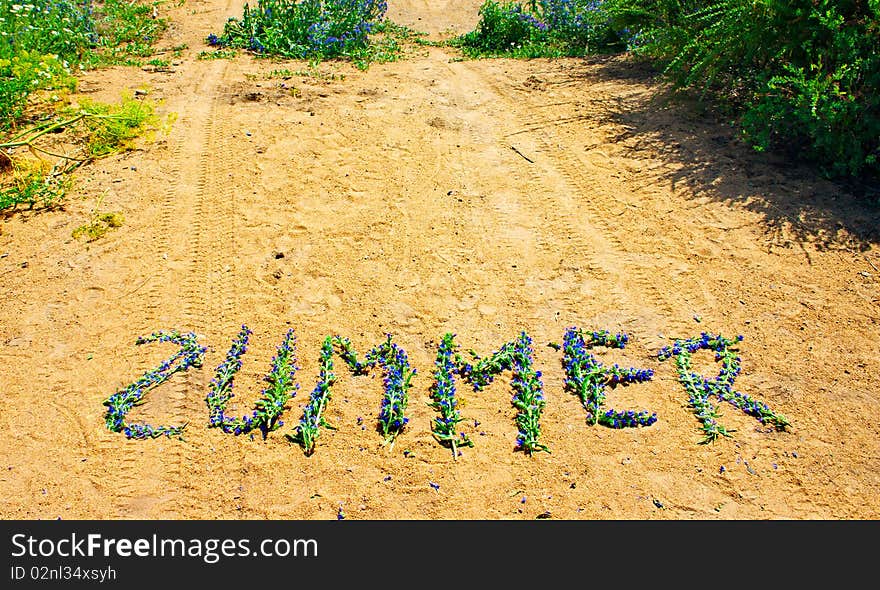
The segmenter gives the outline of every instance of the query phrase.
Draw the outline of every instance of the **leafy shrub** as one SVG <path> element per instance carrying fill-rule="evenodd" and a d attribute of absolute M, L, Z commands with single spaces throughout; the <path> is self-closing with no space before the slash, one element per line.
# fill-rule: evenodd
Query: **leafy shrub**
<path fill-rule="evenodd" d="M 73 90 L 77 81 L 70 71 L 75 67 L 84 68 L 106 63 L 124 63 L 130 55 L 150 55 L 150 45 L 165 26 L 164 20 L 155 18 L 155 7 L 135 0 L 105 0 L 93 6 L 92 0 L 31 0 L 26 4 L 14 4 L 6 0 L 0 0 L 0 151 L 0 211 L 26 205 L 53 206 L 63 198 L 71 171 L 88 160 L 132 147 L 130 141 L 156 122 L 152 104 L 127 97 L 119 106 L 85 103 L 82 110 L 65 112 L 56 105 L 50 105 L 50 113 L 40 112 L 34 92 L 44 90 Z M 81 154 L 55 153 L 49 134 L 66 133 L 66 138 L 80 145 Z M 37 113 L 41 122 L 28 126 L 22 125 L 27 117 L 35 121 Z M 58 159 L 53 166 L 45 160 L 46 155 Z M 53 95 L 44 103 L 59 102 L 59 97 Z M 57 117 L 56 110 L 67 119 Z"/>
<path fill-rule="evenodd" d="M 450 44 L 460 47 L 468 56 L 494 55 L 529 58 L 542 57 L 578 56 L 593 52 L 623 47 L 619 34 L 614 31 L 606 14 L 600 10 L 602 2 L 598 0 L 532 0 L 527 6 L 515 1 L 500 3 L 493 0 L 486 0 L 479 10 L 480 20 L 476 29 L 453 40 Z"/>
<path fill-rule="evenodd" d="M 560 40 L 573 52 L 592 53 L 623 48 L 621 32 L 615 29 L 609 15 L 604 9 L 602 0 L 538 0 L 537 5 L 538 13 L 547 26 L 552 36 Z"/>
<path fill-rule="evenodd" d="M 560 52 L 549 46 L 550 40 L 547 30 L 547 25 L 537 19 L 516 2 L 499 3 L 492 0 L 486 0 L 479 10 L 480 20 L 476 29 L 458 38 L 453 44 L 461 47 L 470 55 L 513 53 L 526 57 L 548 55 Z"/>
<path fill-rule="evenodd" d="M 378 31 L 387 9 L 386 0 L 259 0 L 255 9 L 246 4 L 241 19 L 230 18 L 225 25 L 222 36 L 208 35 L 207 42 L 211 45 L 219 47 L 230 47 L 248 50 L 258 54 L 271 54 L 290 58 L 319 60 L 340 57 L 361 58 L 368 57 L 370 46 L 369 34 Z"/>
<path fill-rule="evenodd" d="M 667 0 L 607 0 L 603 8 L 617 25 L 631 27 L 630 42 L 640 53 L 664 62 L 666 72 L 678 87 L 694 87 L 717 98 L 739 116 L 744 136 L 756 149 L 792 149 L 814 160 L 827 176 L 855 176 L 880 174 L 880 1 L 876 0 L 717 0 L 707 6 L 702 2 Z"/>

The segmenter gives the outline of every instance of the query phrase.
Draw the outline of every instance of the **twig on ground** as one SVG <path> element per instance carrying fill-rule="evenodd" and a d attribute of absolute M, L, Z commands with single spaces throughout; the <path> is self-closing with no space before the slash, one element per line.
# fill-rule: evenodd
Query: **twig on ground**
<path fill-rule="evenodd" d="M 511 145 L 510 148 L 523 158 L 530 163 L 534 163 L 534 161 L 528 157 L 524 155 L 521 151 L 514 146 Z"/>

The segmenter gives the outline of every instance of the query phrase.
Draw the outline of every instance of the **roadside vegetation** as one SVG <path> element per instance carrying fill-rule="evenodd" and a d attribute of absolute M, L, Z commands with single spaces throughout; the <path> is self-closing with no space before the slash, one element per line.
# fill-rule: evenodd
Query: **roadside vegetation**
<path fill-rule="evenodd" d="M 69 184 L 71 172 L 90 160 L 132 147 L 133 139 L 155 124 L 154 104 L 128 95 L 115 105 L 88 102 L 72 105 L 68 96 L 76 89 L 78 73 L 106 65 L 141 65 L 153 54 L 153 44 L 168 24 L 158 14 L 158 3 L 118 0 L 31 0 L 22 4 L 0 0 L 0 214 L 21 206 L 53 206 L 60 202 Z"/>
<path fill-rule="evenodd" d="M 205 41 L 215 48 L 218 56 L 229 56 L 230 50 L 241 49 L 257 55 L 308 60 L 314 63 L 330 59 L 348 59 L 361 69 L 367 69 L 370 63 L 394 62 L 406 54 L 406 48 L 420 38 L 421 34 L 385 19 L 388 3 L 384 0 L 258 0 L 255 8 L 245 5 L 241 18 L 229 18 L 221 35 L 211 33 Z M 210 58 L 212 54 L 206 54 L 202 59 Z"/>
<path fill-rule="evenodd" d="M 476 29 L 449 42 L 469 57 L 557 57 L 628 51 L 656 62 L 676 88 L 695 90 L 735 117 L 744 139 L 758 151 L 777 150 L 810 160 L 827 177 L 880 179 L 880 0 L 718 0 L 709 3 L 690 0 L 536 0 L 521 3 L 487 0 L 480 9 L 480 20 Z"/>

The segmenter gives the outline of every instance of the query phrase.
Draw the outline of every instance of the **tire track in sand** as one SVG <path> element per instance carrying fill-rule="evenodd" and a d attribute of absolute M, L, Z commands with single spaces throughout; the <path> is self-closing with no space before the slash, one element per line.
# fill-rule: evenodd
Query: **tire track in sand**
<path fill-rule="evenodd" d="M 579 160 L 569 145 L 549 126 L 523 129 L 521 122 L 529 119 L 520 110 L 527 101 L 514 94 L 491 72 L 463 61 L 463 66 L 481 79 L 512 116 L 499 125 L 510 129 L 503 137 L 511 149 L 512 157 L 522 157 L 524 163 L 517 171 L 529 193 L 538 196 L 540 205 L 533 208 L 534 213 L 544 219 L 547 226 L 561 228 L 566 241 L 557 244 L 570 270 L 580 273 L 584 266 L 593 278 L 601 281 L 604 289 L 617 305 L 625 305 L 628 312 L 641 315 L 648 314 L 652 324 L 662 325 L 662 319 L 673 313 L 673 307 L 640 265 L 632 263 L 625 244 L 611 226 L 618 213 L 612 210 L 610 202 L 618 202 L 604 182 L 593 178 L 584 172 L 585 163 Z M 647 301 L 652 309 L 644 309 Z"/>
<path fill-rule="evenodd" d="M 215 358 L 226 353 L 226 344 L 238 331 L 239 327 L 234 320 L 236 305 L 235 291 L 237 250 L 235 232 L 236 193 L 234 131 L 230 115 L 223 110 L 229 103 L 229 93 L 216 91 L 210 105 L 211 115 L 206 123 L 204 143 L 198 160 L 193 223 L 192 255 L 183 291 L 193 329 L 206 338 L 205 343 L 215 343 L 209 350 L 215 352 Z M 207 505 L 228 495 L 229 490 L 206 487 L 204 481 L 212 479 L 209 473 L 200 472 L 207 466 L 203 452 L 219 431 L 203 428 L 208 419 L 204 402 L 216 364 L 206 360 L 204 371 L 191 374 L 191 392 L 199 392 L 185 400 L 188 415 L 198 417 L 199 433 L 192 433 L 206 444 L 186 444 L 178 481 L 181 491 L 181 514 L 196 515 Z M 234 457 L 223 457 L 226 473 L 242 473 L 248 450 L 240 441 L 235 441 Z M 244 486 L 241 480 L 234 493 L 241 509 L 245 506 Z M 228 69 L 219 77 L 221 88 L 228 88 Z M 218 482 L 219 487 L 230 482 Z"/>
<path fill-rule="evenodd" d="M 576 156 L 570 146 L 564 146 L 560 137 L 551 126 L 540 130 L 537 137 L 541 150 L 550 156 L 550 161 L 559 162 L 558 169 L 576 191 L 577 199 L 571 199 L 578 219 L 589 218 L 591 224 L 600 230 L 605 239 L 618 251 L 628 254 L 629 250 L 617 231 L 613 227 L 613 221 L 621 214 L 612 210 L 609 201 L 621 203 L 615 198 L 609 198 L 611 191 L 595 178 L 585 172 L 586 163 Z M 636 292 L 647 300 L 661 316 L 668 317 L 674 315 L 674 308 L 661 289 L 658 289 L 656 279 L 648 275 L 650 269 L 635 261 L 632 256 L 624 256 L 624 264 L 620 270 L 619 277 L 628 288 L 628 292 Z"/>
<path fill-rule="evenodd" d="M 146 335 L 161 328 L 196 332 L 204 345 L 204 327 L 199 319 L 206 316 L 202 296 L 192 285 L 205 274 L 203 235 L 214 230 L 207 227 L 204 212 L 212 209 L 205 201 L 204 162 L 208 155 L 205 145 L 209 143 L 216 101 L 211 99 L 229 64 L 224 60 L 191 62 L 192 73 L 179 99 L 168 103 L 169 110 L 179 115 L 171 133 L 171 167 L 166 171 L 167 187 L 161 191 L 158 227 L 146 245 L 144 259 L 151 263 L 137 324 L 138 335 Z M 192 502 L 191 489 L 181 484 L 195 451 L 188 439 L 192 434 L 189 428 L 184 433 L 184 440 L 162 438 L 150 441 L 126 441 L 121 435 L 108 433 L 100 439 L 99 452 L 109 458 L 104 471 L 93 476 L 93 483 L 111 495 L 112 518 L 176 518 L 188 513 L 181 499 Z M 197 370 L 191 370 L 175 376 L 149 395 L 149 423 L 172 425 L 190 422 L 201 413 L 194 393 L 204 390 Z M 139 362 L 133 379 L 156 364 Z M 139 421 L 137 408 L 131 414 L 131 421 Z M 157 353 L 151 349 L 144 356 L 153 358 Z M 198 167 L 191 162 L 203 162 Z"/>

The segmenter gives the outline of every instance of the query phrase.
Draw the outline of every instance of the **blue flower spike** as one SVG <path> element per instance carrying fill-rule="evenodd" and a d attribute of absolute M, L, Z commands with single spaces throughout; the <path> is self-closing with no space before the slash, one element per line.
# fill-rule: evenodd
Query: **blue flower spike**
<path fill-rule="evenodd" d="M 406 352 L 392 341 L 392 336 L 387 334 L 386 341 L 370 350 L 365 356 L 364 362 L 359 361 L 350 339 L 336 335 L 325 338 L 319 358 L 319 377 L 299 424 L 287 437 L 302 447 L 307 457 L 314 452 L 321 426 L 334 429 L 323 417 L 336 378 L 334 373 L 333 354 L 338 355 L 355 375 L 367 375 L 370 369 L 378 365 L 383 369 L 384 394 L 378 418 L 378 429 L 383 434 L 386 443 L 392 443 L 410 421 L 405 415 L 411 381 L 416 372 L 410 365 Z"/>
<path fill-rule="evenodd" d="M 152 426 L 145 424 L 131 424 L 126 421 L 126 417 L 133 407 L 142 403 L 146 394 L 166 381 L 177 372 L 184 372 L 193 367 L 201 367 L 207 349 L 199 344 L 196 336 L 193 332 L 181 333 L 175 330 L 154 332 L 148 336 L 138 338 L 134 344 L 139 345 L 154 343 L 171 343 L 181 348 L 172 357 L 160 363 L 159 367 L 143 374 L 138 380 L 113 394 L 102 404 L 108 407 L 105 414 L 105 424 L 110 431 L 123 433 L 129 439 L 146 439 L 164 436 L 181 438 L 186 425 L 174 426 Z"/>
<path fill-rule="evenodd" d="M 688 395 L 688 403 L 694 414 L 700 422 L 704 435 L 703 444 L 713 442 L 722 436 L 730 436 L 731 432 L 717 421 L 720 416 L 717 406 L 710 401 L 710 396 L 714 396 L 733 405 L 745 413 L 754 417 L 764 424 L 769 424 L 782 431 L 791 424 L 786 417 L 770 409 L 769 406 L 733 389 L 734 381 L 742 369 L 737 344 L 743 340 L 742 334 L 733 339 L 704 332 L 697 338 L 675 340 L 672 346 L 663 347 L 658 353 L 659 361 L 675 358 L 679 381 L 684 387 Z M 716 378 L 708 379 L 692 371 L 691 366 L 692 355 L 700 350 L 712 350 L 715 354 L 715 360 L 721 364 L 721 370 Z"/>
<path fill-rule="evenodd" d="M 217 427 L 227 434 L 240 435 L 260 430 L 265 440 L 269 433 L 283 426 L 283 422 L 279 419 L 290 399 L 295 396 L 298 386 L 293 380 L 297 370 L 295 353 L 296 339 L 293 329 L 287 331 L 272 360 L 270 372 L 262 379 L 268 384 L 262 391 L 253 411 L 239 418 L 227 416 L 226 411 L 229 402 L 233 396 L 234 378 L 242 366 L 242 357 L 247 351 L 247 345 L 252 332 L 247 326 L 243 325 L 239 333 L 233 341 L 225 359 L 217 368 L 205 401 L 209 409 L 209 427 Z"/>
<path fill-rule="evenodd" d="M 587 412 L 587 423 L 593 425 L 600 424 L 612 428 L 629 428 L 652 425 L 657 419 L 656 413 L 645 411 L 619 411 L 611 409 L 603 410 L 607 387 L 625 386 L 630 384 L 644 382 L 652 379 L 654 373 L 651 369 L 622 368 L 617 365 L 606 367 L 589 351 L 595 347 L 624 349 L 629 339 L 625 333 L 612 334 L 606 330 L 586 332 L 575 327 L 571 327 L 566 330 L 563 341 L 563 365 L 565 373 L 565 387 L 579 397 Z"/>

